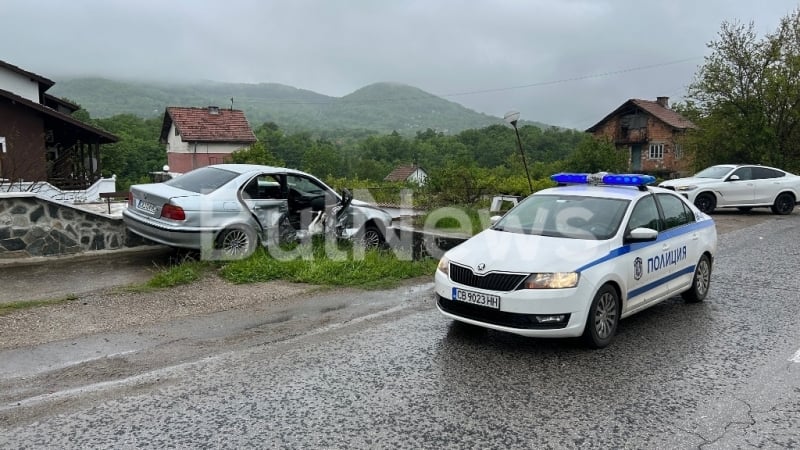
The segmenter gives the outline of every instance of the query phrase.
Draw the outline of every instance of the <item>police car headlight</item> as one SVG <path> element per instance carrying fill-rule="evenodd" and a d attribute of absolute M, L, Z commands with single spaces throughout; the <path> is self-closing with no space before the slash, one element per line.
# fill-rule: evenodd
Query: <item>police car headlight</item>
<path fill-rule="evenodd" d="M 535 273 L 530 275 L 523 283 L 522 288 L 527 289 L 551 289 L 572 288 L 577 285 L 579 278 L 579 274 L 576 272 L 561 272 L 557 273 Z"/>
<path fill-rule="evenodd" d="M 676 189 L 678 191 L 690 191 L 695 189 L 698 187 L 695 185 L 680 185 L 682 186 L 677 186 Z"/>
<path fill-rule="evenodd" d="M 448 258 L 444 257 L 442 257 L 439 262 L 437 268 L 440 271 L 445 274 L 449 276 L 449 264 L 450 262 Z"/>

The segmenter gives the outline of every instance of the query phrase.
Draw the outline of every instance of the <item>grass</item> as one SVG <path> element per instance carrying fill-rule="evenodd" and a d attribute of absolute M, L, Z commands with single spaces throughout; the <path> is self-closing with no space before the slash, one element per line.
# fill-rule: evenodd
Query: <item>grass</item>
<path fill-rule="evenodd" d="M 205 261 L 185 260 L 177 265 L 167 267 L 161 270 L 143 286 L 145 290 L 149 288 L 153 289 L 166 288 L 190 283 L 200 279 L 205 271 L 212 267 L 212 263 Z"/>
<path fill-rule="evenodd" d="M 74 294 L 70 294 L 61 298 L 39 300 L 10 302 L 11 303 L 0 304 L 0 316 L 7 315 L 13 312 L 20 310 L 43 306 L 55 305 L 69 302 L 80 298 Z"/>
<path fill-rule="evenodd" d="M 296 248 L 298 257 L 293 259 L 275 258 L 267 250 L 259 249 L 254 255 L 244 260 L 227 263 L 221 270 L 221 277 L 234 283 L 246 283 L 276 280 L 332 286 L 356 286 L 366 288 L 382 288 L 396 285 L 400 280 L 434 274 L 437 262 L 431 259 L 415 261 L 405 255 L 397 255 L 391 250 L 369 250 L 365 252 L 354 251 L 352 245 L 344 245 L 337 248 L 341 253 L 337 258 L 328 257 L 322 241 L 315 241 L 311 247 L 306 249 Z"/>

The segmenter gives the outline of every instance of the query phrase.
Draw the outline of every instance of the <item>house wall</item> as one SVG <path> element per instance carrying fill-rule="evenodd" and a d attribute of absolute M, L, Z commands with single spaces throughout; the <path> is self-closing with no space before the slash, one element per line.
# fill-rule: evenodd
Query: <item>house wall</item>
<path fill-rule="evenodd" d="M 167 139 L 167 162 L 171 172 L 180 173 L 184 173 L 199 167 L 226 162 L 232 152 L 239 150 L 248 146 L 240 143 L 218 143 L 196 142 L 184 142 L 179 135 L 175 136 L 175 126 L 173 123 L 170 128 Z"/>
<path fill-rule="evenodd" d="M 27 108 L 16 106 L 4 99 L 0 99 L 0 136 L 5 138 L 5 153 L 0 153 L 0 178 L 12 180 L 23 179 L 27 181 L 44 181 L 47 177 L 44 143 L 44 123 L 42 118 Z"/>
<path fill-rule="evenodd" d="M 196 168 L 202 167 L 214 164 L 219 164 L 229 162 L 230 156 L 230 152 L 216 153 L 209 152 L 205 153 L 200 152 L 196 153 L 168 153 L 167 162 L 171 172 L 176 173 L 184 173 Z"/>
<path fill-rule="evenodd" d="M 681 158 L 676 158 L 675 148 L 682 135 L 681 131 L 674 131 L 672 127 L 653 117 L 648 117 L 647 129 L 633 129 L 625 136 L 621 136 L 620 117 L 616 116 L 609 119 L 598 129 L 593 132 L 593 136 L 607 138 L 614 142 L 618 149 L 627 151 L 629 158 L 629 168 L 634 164 L 630 159 L 632 142 L 642 144 L 641 163 L 642 172 L 682 172 L 686 170 L 687 164 L 686 156 L 682 154 Z M 664 144 L 663 159 L 650 159 L 650 144 Z"/>
<path fill-rule="evenodd" d="M 427 180 L 427 173 L 420 169 L 416 169 L 406 180 L 416 183 L 420 185 L 425 184 Z"/>
<path fill-rule="evenodd" d="M 9 70 L 3 67 L 0 67 L 0 89 L 2 89 L 32 101 L 36 103 L 40 103 L 39 90 L 39 83 L 31 80 L 27 77 L 18 73 Z"/>

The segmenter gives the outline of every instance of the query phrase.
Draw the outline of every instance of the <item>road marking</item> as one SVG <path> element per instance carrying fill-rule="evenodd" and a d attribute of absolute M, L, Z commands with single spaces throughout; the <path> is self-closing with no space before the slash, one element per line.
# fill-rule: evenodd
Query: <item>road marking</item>
<path fill-rule="evenodd" d="M 798 350 L 794 355 L 793 357 L 789 359 L 790 362 L 799 363 L 800 363 L 800 350 Z"/>

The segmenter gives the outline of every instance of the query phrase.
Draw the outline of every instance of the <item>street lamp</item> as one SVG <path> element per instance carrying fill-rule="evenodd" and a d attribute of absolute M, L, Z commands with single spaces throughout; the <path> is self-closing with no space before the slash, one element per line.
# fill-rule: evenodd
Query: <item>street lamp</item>
<path fill-rule="evenodd" d="M 530 193 L 532 194 L 533 190 L 531 181 L 526 160 L 522 146 L 520 137 L 517 126 L 517 123 L 521 113 L 514 111 L 509 111 L 504 115 L 504 120 L 513 126 L 518 144 L 519 149 L 522 159 L 525 170 L 526 175 L 529 186 Z"/>

